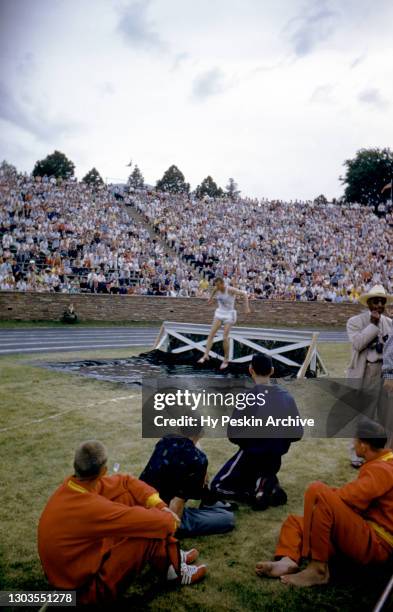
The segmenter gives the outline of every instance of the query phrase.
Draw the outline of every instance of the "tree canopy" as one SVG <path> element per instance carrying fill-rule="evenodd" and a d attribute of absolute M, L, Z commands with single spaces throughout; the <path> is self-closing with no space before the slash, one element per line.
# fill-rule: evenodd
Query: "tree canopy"
<path fill-rule="evenodd" d="M 379 204 L 386 201 L 390 195 L 390 191 L 385 190 L 382 194 L 382 188 L 391 181 L 393 176 L 393 152 L 388 148 L 372 148 L 359 150 L 353 159 L 347 159 L 344 163 L 346 170 L 345 176 L 340 178 L 341 182 L 345 185 L 345 200 L 349 202 L 356 202 L 363 205 L 372 205 L 376 211 Z"/>
<path fill-rule="evenodd" d="M 0 165 L 0 176 L 4 177 L 8 179 L 17 176 L 17 170 L 15 166 L 9 163 L 5 160 L 3 160 Z"/>
<path fill-rule="evenodd" d="M 143 189 L 145 185 L 144 180 L 144 178 L 138 166 L 136 164 L 135 166 L 127 181 L 127 186 L 132 189 Z"/>
<path fill-rule="evenodd" d="M 195 190 L 195 194 L 196 198 L 200 199 L 204 197 L 204 196 L 208 196 L 214 198 L 223 196 L 223 190 L 218 186 L 210 175 L 208 175 Z"/>
<path fill-rule="evenodd" d="M 66 179 L 74 175 L 75 167 L 72 161 L 67 158 L 66 155 L 59 151 L 55 150 L 55 151 L 42 160 L 37 161 L 33 170 L 33 176 L 46 176 Z"/>
<path fill-rule="evenodd" d="M 83 178 L 82 181 L 88 184 L 89 185 L 96 186 L 105 184 L 101 176 L 98 171 L 94 166 Z"/>
<path fill-rule="evenodd" d="M 172 165 L 164 174 L 162 178 L 156 182 L 156 186 L 157 190 L 172 193 L 189 193 L 190 189 L 190 183 L 185 182 L 185 178 L 182 172 L 178 169 L 176 165 Z"/>
<path fill-rule="evenodd" d="M 314 201 L 315 204 L 326 204 L 328 201 L 325 195 L 323 194 L 321 194 L 315 198 Z"/>
<path fill-rule="evenodd" d="M 236 182 L 233 178 L 229 178 L 228 183 L 226 187 L 226 193 L 230 199 L 234 200 L 235 199 L 239 196 L 241 192 L 238 188 L 238 184 Z"/>

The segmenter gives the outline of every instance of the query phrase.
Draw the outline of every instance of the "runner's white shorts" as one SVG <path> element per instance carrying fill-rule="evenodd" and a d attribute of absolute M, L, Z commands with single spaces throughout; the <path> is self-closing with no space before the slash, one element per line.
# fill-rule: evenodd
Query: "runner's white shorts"
<path fill-rule="evenodd" d="M 236 310 L 220 310 L 219 308 L 215 310 L 214 318 L 220 320 L 224 324 L 235 324 L 237 319 L 237 314 Z"/>

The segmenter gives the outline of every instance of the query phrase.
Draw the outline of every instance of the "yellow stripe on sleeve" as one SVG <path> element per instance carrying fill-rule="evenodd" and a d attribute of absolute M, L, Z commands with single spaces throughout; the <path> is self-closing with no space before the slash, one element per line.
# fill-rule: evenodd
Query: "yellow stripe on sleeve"
<path fill-rule="evenodd" d="M 378 459 L 382 460 L 380 461 L 388 461 L 392 459 L 393 459 L 393 452 L 389 452 Z"/>
<path fill-rule="evenodd" d="M 373 521 L 366 521 L 380 537 L 385 541 L 392 547 L 393 547 L 393 534 L 389 532 L 384 528 L 378 524 Z"/>
<path fill-rule="evenodd" d="M 158 493 L 155 493 L 148 497 L 148 498 L 146 501 L 146 508 L 150 509 L 156 506 L 160 503 L 163 503 Z"/>

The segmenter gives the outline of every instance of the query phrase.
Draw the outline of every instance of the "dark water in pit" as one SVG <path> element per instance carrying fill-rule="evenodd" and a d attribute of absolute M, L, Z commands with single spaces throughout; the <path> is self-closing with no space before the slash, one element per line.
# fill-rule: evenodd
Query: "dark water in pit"
<path fill-rule="evenodd" d="M 179 364 L 179 357 L 162 351 L 154 350 L 131 358 L 94 360 L 84 360 L 69 362 L 41 363 L 42 367 L 57 371 L 77 374 L 102 381 L 122 383 L 128 386 L 142 386 L 142 377 L 147 375 L 168 377 L 175 376 L 193 376 L 198 377 L 202 376 L 222 378 L 248 378 L 248 364 L 236 365 L 230 364 L 224 372 L 220 372 L 219 368 L 221 361 L 211 359 L 208 364 L 198 365 L 197 363 L 200 353 L 193 359 L 189 359 L 185 362 Z"/>

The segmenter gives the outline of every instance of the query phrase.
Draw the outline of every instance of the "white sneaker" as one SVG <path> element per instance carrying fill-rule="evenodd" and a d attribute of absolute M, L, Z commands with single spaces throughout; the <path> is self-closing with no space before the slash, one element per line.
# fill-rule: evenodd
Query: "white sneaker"
<path fill-rule="evenodd" d="M 206 574 L 207 570 L 206 565 L 198 565 L 200 566 L 193 565 L 188 565 L 185 563 L 181 563 L 181 585 L 189 585 L 198 582 L 203 579 Z"/>
<path fill-rule="evenodd" d="M 180 550 L 181 561 L 182 563 L 191 564 L 195 562 L 199 555 L 199 551 L 197 549 L 193 548 L 187 551 Z"/>

